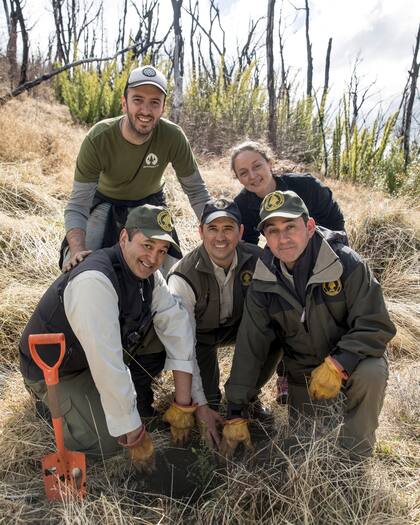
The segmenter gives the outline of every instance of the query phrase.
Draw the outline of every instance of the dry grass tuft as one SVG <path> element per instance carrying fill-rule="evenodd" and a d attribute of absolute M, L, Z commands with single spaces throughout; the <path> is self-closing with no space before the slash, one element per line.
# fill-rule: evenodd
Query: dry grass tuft
<path fill-rule="evenodd" d="M 23 386 L 19 372 L 9 373 L 3 384 L 0 408 L 2 423 L 2 440 L 0 444 L 0 509 L 6 522 L 21 523 L 35 522 L 64 524 L 77 523 L 85 525 L 101 521 L 106 524 L 147 523 L 241 524 L 246 523 L 306 523 L 351 524 L 379 523 L 396 525 L 414 523 L 418 516 L 415 502 L 416 488 L 413 477 L 416 460 L 413 456 L 398 457 L 388 454 L 362 465 L 349 463 L 336 443 L 337 432 L 332 430 L 319 437 L 301 451 L 297 451 L 288 459 L 279 448 L 286 429 L 282 429 L 266 443 L 266 455 L 270 463 L 262 464 L 255 455 L 229 462 L 226 472 L 219 466 L 214 468 L 214 461 L 204 450 L 200 459 L 204 468 L 208 467 L 206 488 L 197 501 L 179 501 L 166 496 L 147 495 L 140 490 L 135 474 L 122 454 L 109 460 L 95 463 L 88 462 L 88 496 L 84 502 L 67 501 L 63 503 L 48 504 L 44 498 L 38 459 L 54 449 L 51 427 L 35 417 L 29 396 Z M 154 431 L 153 438 L 159 449 L 168 445 L 168 433 Z"/>
<path fill-rule="evenodd" d="M 26 285 L 21 283 L 15 279 L 9 280 L 5 285 L 8 275 L 2 269 L 0 272 L 0 284 L 2 289 L 0 293 L 0 366 L 7 367 L 12 363 L 16 363 L 18 359 L 18 352 L 17 347 L 20 336 L 31 314 L 45 290 L 46 283 Z"/>
<path fill-rule="evenodd" d="M 34 162 L 38 164 L 37 170 L 44 178 L 40 187 L 53 186 L 70 188 L 74 170 L 74 161 L 86 131 L 80 127 L 73 125 L 68 109 L 64 106 L 50 103 L 23 95 L 17 99 L 13 99 L 0 108 L 0 119 L 2 123 L 0 130 L 0 161 L 20 165 Z M 36 183 L 36 178 L 28 181 Z"/>
<path fill-rule="evenodd" d="M 417 456 L 417 458 L 420 462 L 420 364 L 405 360 L 394 364 L 393 373 L 389 379 L 387 391 L 387 401 L 383 415 L 383 426 L 381 434 L 381 438 L 394 443 L 393 447 L 398 447 L 400 451 L 407 455 Z"/>
<path fill-rule="evenodd" d="M 419 357 L 418 343 L 420 335 L 420 263 L 419 259 L 420 239 L 420 230 L 414 222 L 409 220 L 407 209 L 396 208 L 381 212 L 375 211 L 352 223 L 349 232 L 351 246 L 367 260 L 371 268 L 381 284 L 391 316 L 398 329 L 397 335 L 391 343 L 390 350 L 398 356 L 407 354 L 415 358 Z"/>
<path fill-rule="evenodd" d="M 416 231 L 414 227 L 408 223 L 407 218 L 400 210 L 393 210 L 386 213 L 368 215 L 361 219 L 358 224 L 352 224 L 349 230 L 349 234 L 351 246 L 367 260 L 372 270 L 381 281 L 386 293 L 394 292 L 397 296 L 402 293 L 406 296 L 411 290 L 417 295 L 416 290 L 411 287 L 401 290 L 399 281 L 393 288 L 387 288 L 387 279 L 394 281 L 397 274 L 403 273 L 407 278 L 407 272 L 418 272 L 419 268 L 418 254 L 420 247 L 420 230 Z"/>
<path fill-rule="evenodd" d="M 37 214 L 50 214 L 53 210 L 53 203 L 43 194 L 38 187 L 28 183 L 22 182 L 16 179 L 12 180 L 3 177 L 0 183 L 0 204 L 1 208 L 5 213 L 14 214 L 22 212 Z"/>

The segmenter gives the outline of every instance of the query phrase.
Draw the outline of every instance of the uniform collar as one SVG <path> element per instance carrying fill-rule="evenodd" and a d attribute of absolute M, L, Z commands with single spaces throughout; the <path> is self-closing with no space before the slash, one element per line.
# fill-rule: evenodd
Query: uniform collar
<path fill-rule="evenodd" d="M 308 280 L 307 285 L 311 284 L 327 282 L 338 280 L 341 276 L 343 272 L 343 267 L 339 258 L 325 238 L 323 234 L 317 229 L 315 234 L 320 240 L 320 246 L 316 258 L 312 273 Z M 281 271 L 276 264 L 274 256 L 267 245 L 263 251 L 261 258 L 257 263 L 254 275 L 254 279 L 270 282 L 278 282 L 278 272 Z"/>
<path fill-rule="evenodd" d="M 215 267 L 219 268 L 210 258 L 202 243 L 199 248 L 198 247 L 200 256 L 196 264 L 196 269 L 205 273 L 214 273 L 214 269 Z M 236 249 L 232 263 L 229 271 L 237 269 L 239 271 L 247 260 L 252 257 L 252 254 L 246 253 L 240 248 L 242 241 L 240 241 Z"/>

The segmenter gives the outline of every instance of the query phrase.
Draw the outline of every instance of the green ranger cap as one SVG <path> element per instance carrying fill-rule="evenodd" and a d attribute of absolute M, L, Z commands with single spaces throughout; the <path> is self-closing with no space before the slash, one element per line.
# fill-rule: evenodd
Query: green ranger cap
<path fill-rule="evenodd" d="M 170 214 L 169 210 L 163 207 L 146 204 L 132 209 L 129 213 L 125 225 L 125 229 L 135 228 L 140 230 L 147 237 L 154 239 L 167 241 L 173 245 L 180 254 L 181 252 L 180 248 L 174 237 L 175 232 L 174 228 L 172 215 Z"/>
<path fill-rule="evenodd" d="M 268 219 L 274 217 L 297 218 L 305 214 L 309 216 L 308 210 L 302 199 L 293 191 L 275 191 L 266 195 L 261 204 L 260 211 L 260 221 L 257 227 L 258 231 L 262 231 L 263 223 Z"/>

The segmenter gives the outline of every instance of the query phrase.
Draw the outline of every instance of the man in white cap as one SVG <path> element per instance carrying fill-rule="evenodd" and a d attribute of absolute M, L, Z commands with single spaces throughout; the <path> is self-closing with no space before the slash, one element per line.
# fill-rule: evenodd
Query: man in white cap
<path fill-rule="evenodd" d="M 129 76 L 121 101 L 124 115 L 100 121 L 89 131 L 82 144 L 77 158 L 72 192 L 64 213 L 66 234 L 61 253 L 60 264 L 66 272 L 87 256 L 91 251 L 117 243 L 119 233 L 126 220 L 127 213 L 131 208 L 146 204 L 165 206 L 163 173 L 170 162 L 196 214 L 199 218 L 205 203 L 210 200 L 206 186 L 201 176 L 188 140 L 180 127 L 166 119 L 162 118 L 167 92 L 167 81 L 164 75 L 152 66 L 148 65 L 133 69 Z M 166 263 L 169 268 L 168 258 L 178 256 L 171 250 Z"/>

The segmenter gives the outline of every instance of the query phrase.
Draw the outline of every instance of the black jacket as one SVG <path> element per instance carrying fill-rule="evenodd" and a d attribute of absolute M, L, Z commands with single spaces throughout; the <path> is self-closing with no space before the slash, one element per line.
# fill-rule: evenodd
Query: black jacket
<path fill-rule="evenodd" d="M 276 184 L 276 189 L 282 191 L 292 190 L 300 196 L 307 206 L 310 216 L 314 218 L 317 225 L 327 228 L 334 231 L 344 231 L 345 227 L 344 218 L 339 206 L 333 197 L 331 190 L 315 177 L 309 174 L 287 173 L 280 176 L 275 176 Z M 259 233 L 256 227 L 259 222 L 259 212 L 262 200 L 260 197 L 244 188 L 234 199 L 240 209 L 244 226 L 244 231 L 243 240 L 258 245 Z"/>
<path fill-rule="evenodd" d="M 43 378 L 43 374 L 40 368 L 32 360 L 29 349 L 28 338 L 30 334 L 55 333 L 64 333 L 66 342 L 66 352 L 59 371 L 61 376 L 87 369 L 88 363 L 82 346 L 71 328 L 66 316 L 63 303 L 63 294 L 68 283 L 77 275 L 85 271 L 92 270 L 100 271 L 110 279 L 118 295 L 119 318 L 122 343 L 125 350 L 132 354 L 152 322 L 151 306 L 154 283 L 153 275 L 147 279 L 140 279 L 132 273 L 125 262 L 118 244 L 113 247 L 99 250 L 88 257 L 69 272 L 58 277 L 45 293 L 28 322 L 24 330 L 19 343 L 20 357 L 20 366 L 23 376 L 32 380 L 39 380 Z M 55 363 L 58 355 L 52 345 L 38 345 L 37 350 L 44 361 L 51 366 Z"/>

